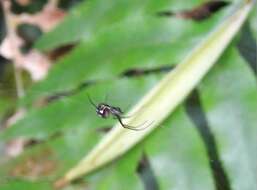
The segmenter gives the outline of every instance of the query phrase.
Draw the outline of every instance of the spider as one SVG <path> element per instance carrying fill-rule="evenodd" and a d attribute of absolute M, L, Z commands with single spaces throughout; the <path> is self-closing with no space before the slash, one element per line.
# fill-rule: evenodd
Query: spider
<path fill-rule="evenodd" d="M 91 104 L 95 107 L 97 115 L 101 117 L 102 118 L 107 118 L 111 116 L 118 120 L 122 127 L 128 129 L 137 131 L 142 130 L 148 127 L 149 125 L 143 128 L 139 128 L 137 127 L 141 126 L 145 124 L 145 121 L 142 125 L 134 126 L 127 125 L 123 123 L 122 118 L 126 118 L 128 116 L 123 116 L 124 112 L 118 107 L 111 106 L 105 103 L 100 103 L 96 105 L 90 97 L 88 94 L 88 98 Z"/>

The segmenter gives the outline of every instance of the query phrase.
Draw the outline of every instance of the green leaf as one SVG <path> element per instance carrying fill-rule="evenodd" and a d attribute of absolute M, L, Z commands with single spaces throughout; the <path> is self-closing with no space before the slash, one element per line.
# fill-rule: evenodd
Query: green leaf
<path fill-rule="evenodd" d="M 231 181 L 231 185 L 237 188 L 234 189 L 251 189 L 257 187 L 256 178 L 257 176 L 256 171 L 257 165 L 254 160 L 257 158 L 257 152 L 256 137 L 257 129 L 256 124 L 257 120 L 256 116 L 257 110 L 257 98 L 256 80 L 250 69 L 246 63 L 239 55 L 235 48 L 231 47 L 223 56 L 206 80 L 200 85 L 202 100 L 211 129 L 216 138 L 223 163 Z"/>
<path fill-rule="evenodd" d="M 100 15 L 99 22 L 99 32 L 94 31 L 98 22 L 94 20 L 93 25 L 89 24 L 85 30 L 92 30 L 90 33 L 90 41 L 85 40 L 81 40 L 77 47 L 67 56 L 59 61 L 50 71 L 47 79 L 41 82 L 29 91 L 23 102 L 29 103 L 39 97 L 62 91 L 71 89 L 85 81 L 106 80 L 115 77 L 128 69 L 135 68 L 147 68 L 156 67 L 169 64 L 176 64 L 181 61 L 192 48 L 210 31 L 212 27 L 222 16 L 212 18 L 203 23 L 199 23 L 171 18 L 160 18 L 155 15 L 157 11 L 169 6 L 171 2 L 165 0 L 163 5 L 152 1 L 133 1 L 133 2 L 122 0 L 122 1 L 110 3 L 110 11 L 107 7 L 108 13 Z M 102 8 L 102 2 L 94 1 L 90 1 L 94 6 L 86 3 L 77 8 L 79 17 L 71 16 L 72 21 L 68 21 L 59 27 L 72 28 L 68 23 L 76 23 L 81 21 L 86 22 L 88 16 L 95 18 L 98 16 L 91 15 L 92 11 L 96 13 L 99 5 Z M 123 17 L 118 17 L 119 21 L 115 21 L 113 24 L 108 22 L 114 13 L 112 9 L 116 10 L 122 10 Z M 46 45 L 50 40 L 55 41 L 55 33 L 61 37 L 63 32 L 57 28 L 57 32 L 50 33 Z M 120 9 L 115 8 L 122 5 Z M 125 10 L 121 8 L 125 5 Z M 86 11 L 83 9 L 91 9 Z M 90 14 L 85 16 L 82 14 Z M 68 30 L 71 37 L 70 30 Z M 66 35 L 62 37 L 65 39 Z"/>
<path fill-rule="evenodd" d="M 95 39 L 96 36 L 103 34 L 111 29 L 124 24 L 130 24 L 124 29 L 131 30 L 135 29 L 135 27 L 128 27 L 133 24 L 131 21 L 141 20 L 143 21 L 148 20 L 148 22 L 156 20 L 156 13 L 161 10 L 171 8 L 174 10 L 189 8 L 195 6 L 202 1 L 188 2 L 183 2 L 172 0 L 167 2 L 166 0 L 157 2 L 153 1 L 141 1 L 131 0 L 133 1 L 121 0 L 119 1 L 107 0 L 104 4 L 100 1 L 95 0 L 93 1 L 86 1 L 86 0 L 78 6 L 74 8 L 66 18 L 63 23 L 59 25 L 56 29 L 45 35 L 38 41 L 36 45 L 39 49 L 48 51 L 49 50 L 57 47 L 64 44 L 75 42 L 79 40 L 83 40 L 87 43 Z M 176 29 L 179 29 L 181 22 L 175 19 L 163 19 L 166 20 L 173 20 L 170 22 L 175 22 Z M 191 23 L 186 23 L 190 26 L 181 25 L 184 27 L 190 27 Z M 191 32 L 197 32 L 197 30 L 191 30 Z M 186 32 L 188 31 L 184 30 L 182 33 Z M 203 29 L 200 25 L 200 30 Z M 144 22 L 143 25 L 148 24 Z M 116 34 L 119 31 L 115 31 Z M 180 23 L 179 25 L 176 23 Z M 207 29 L 206 27 L 203 28 Z"/>
<path fill-rule="evenodd" d="M 11 181 L 6 180 L 9 182 L 1 186 L 1 189 L 4 190 L 16 190 L 25 189 L 32 190 L 36 189 L 41 190 L 51 189 L 51 185 L 47 184 L 49 183 L 43 182 L 29 182 L 25 180 L 9 180 Z"/>
<path fill-rule="evenodd" d="M 9 139 L 20 136 L 27 138 L 38 138 L 43 139 L 59 131 L 70 129 L 79 128 L 81 127 L 90 129 L 113 125 L 115 121 L 112 119 L 104 120 L 98 117 L 95 113 L 95 109 L 91 104 L 88 98 L 88 94 L 96 103 L 104 101 L 104 100 L 107 95 L 107 102 L 111 102 L 113 105 L 117 105 L 125 111 L 131 106 L 148 90 L 158 81 L 160 77 L 154 76 L 131 79 L 125 79 L 94 85 L 85 90 L 82 91 L 76 95 L 62 99 L 47 106 L 39 109 L 32 109 L 26 116 L 17 123 L 0 134 L 0 139 Z M 124 101 L 124 97 L 126 97 L 126 101 Z"/>

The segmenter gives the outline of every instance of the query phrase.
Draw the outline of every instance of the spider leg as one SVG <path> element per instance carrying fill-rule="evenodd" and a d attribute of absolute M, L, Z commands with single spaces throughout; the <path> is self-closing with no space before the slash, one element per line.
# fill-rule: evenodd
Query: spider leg
<path fill-rule="evenodd" d="M 89 101 L 97 110 L 97 106 L 90 97 L 89 94 L 87 94 Z"/>
<path fill-rule="evenodd" d="M 134 126 L 127 125 L 123 123 L 120 116 L 119 115 L 115 115 L 122 127 L 125 128 L 132 130 L 137 131 L 143 130 L 149 127 L 152 123 L 151 123 L 145 127 L 143 128 L 138 128 L 138 127 L 143 125 L 147 122 L 144 122 L 142 125 Z"/>

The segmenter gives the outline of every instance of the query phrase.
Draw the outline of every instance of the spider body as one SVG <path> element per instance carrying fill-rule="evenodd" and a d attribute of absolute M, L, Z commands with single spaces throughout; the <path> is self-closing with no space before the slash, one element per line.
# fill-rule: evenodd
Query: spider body
<path fill-rule="evenodd" d="M 102 118 L 107 118 L 111 116 L 112 116 L 119 121 L 119 122 L 123 128 L 127 128 L 128 129 L 137 131 L 142 130 L 148 127 L 149 125 L 143 128 L 138 128 L 138 126 L 131 126 L 123 123 L 122 118 L 127 118 L 123 116 L 124 112 L 118 107 L 111 106 L 105 103 L 100 103 L 96 105 L 91 99 L 88 95 L 88 98 L 91 104 L 95 107 L 97 115 L 101 117 Z"/>
<path fill-rule="evenodd" d="M 107 118 L 112 115 L 115 116 L 123 114 L 122 110 L 118 107 L 111 106 L 107 104 L 103 103 L 101 103 L 96 106 L 96 111 L 97 115 L 98 115 L 103 118 Z"/>

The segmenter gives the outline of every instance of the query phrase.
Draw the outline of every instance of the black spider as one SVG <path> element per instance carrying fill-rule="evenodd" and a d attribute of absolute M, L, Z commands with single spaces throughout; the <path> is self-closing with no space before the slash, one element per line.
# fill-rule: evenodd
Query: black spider
<path fill-rule="evenodd" d="M 105 103 L 100 103 L 96 105 L 92 100 L 88 94 L 88 98 L 90 102 L 96 109 L 96 111 L 97 115 L 103 118 L 107 118 L 111 116 L 112 116 L 119 121 L 119 122 L 123 128 L 127 128 L 128 129 L 137 131 L 142 130 L 148 127 L 149 125 L 143 128 L 139 128 L 137 127 L 141 126 L 145 124 L 144 122 L 142 125 L 137 126 L 133 126 L 127 125 L 122 122 L 122 118 L 126 118 L 126 116 L 123 116 L 124 112 L 118 107 L 111 106 Z"/>

